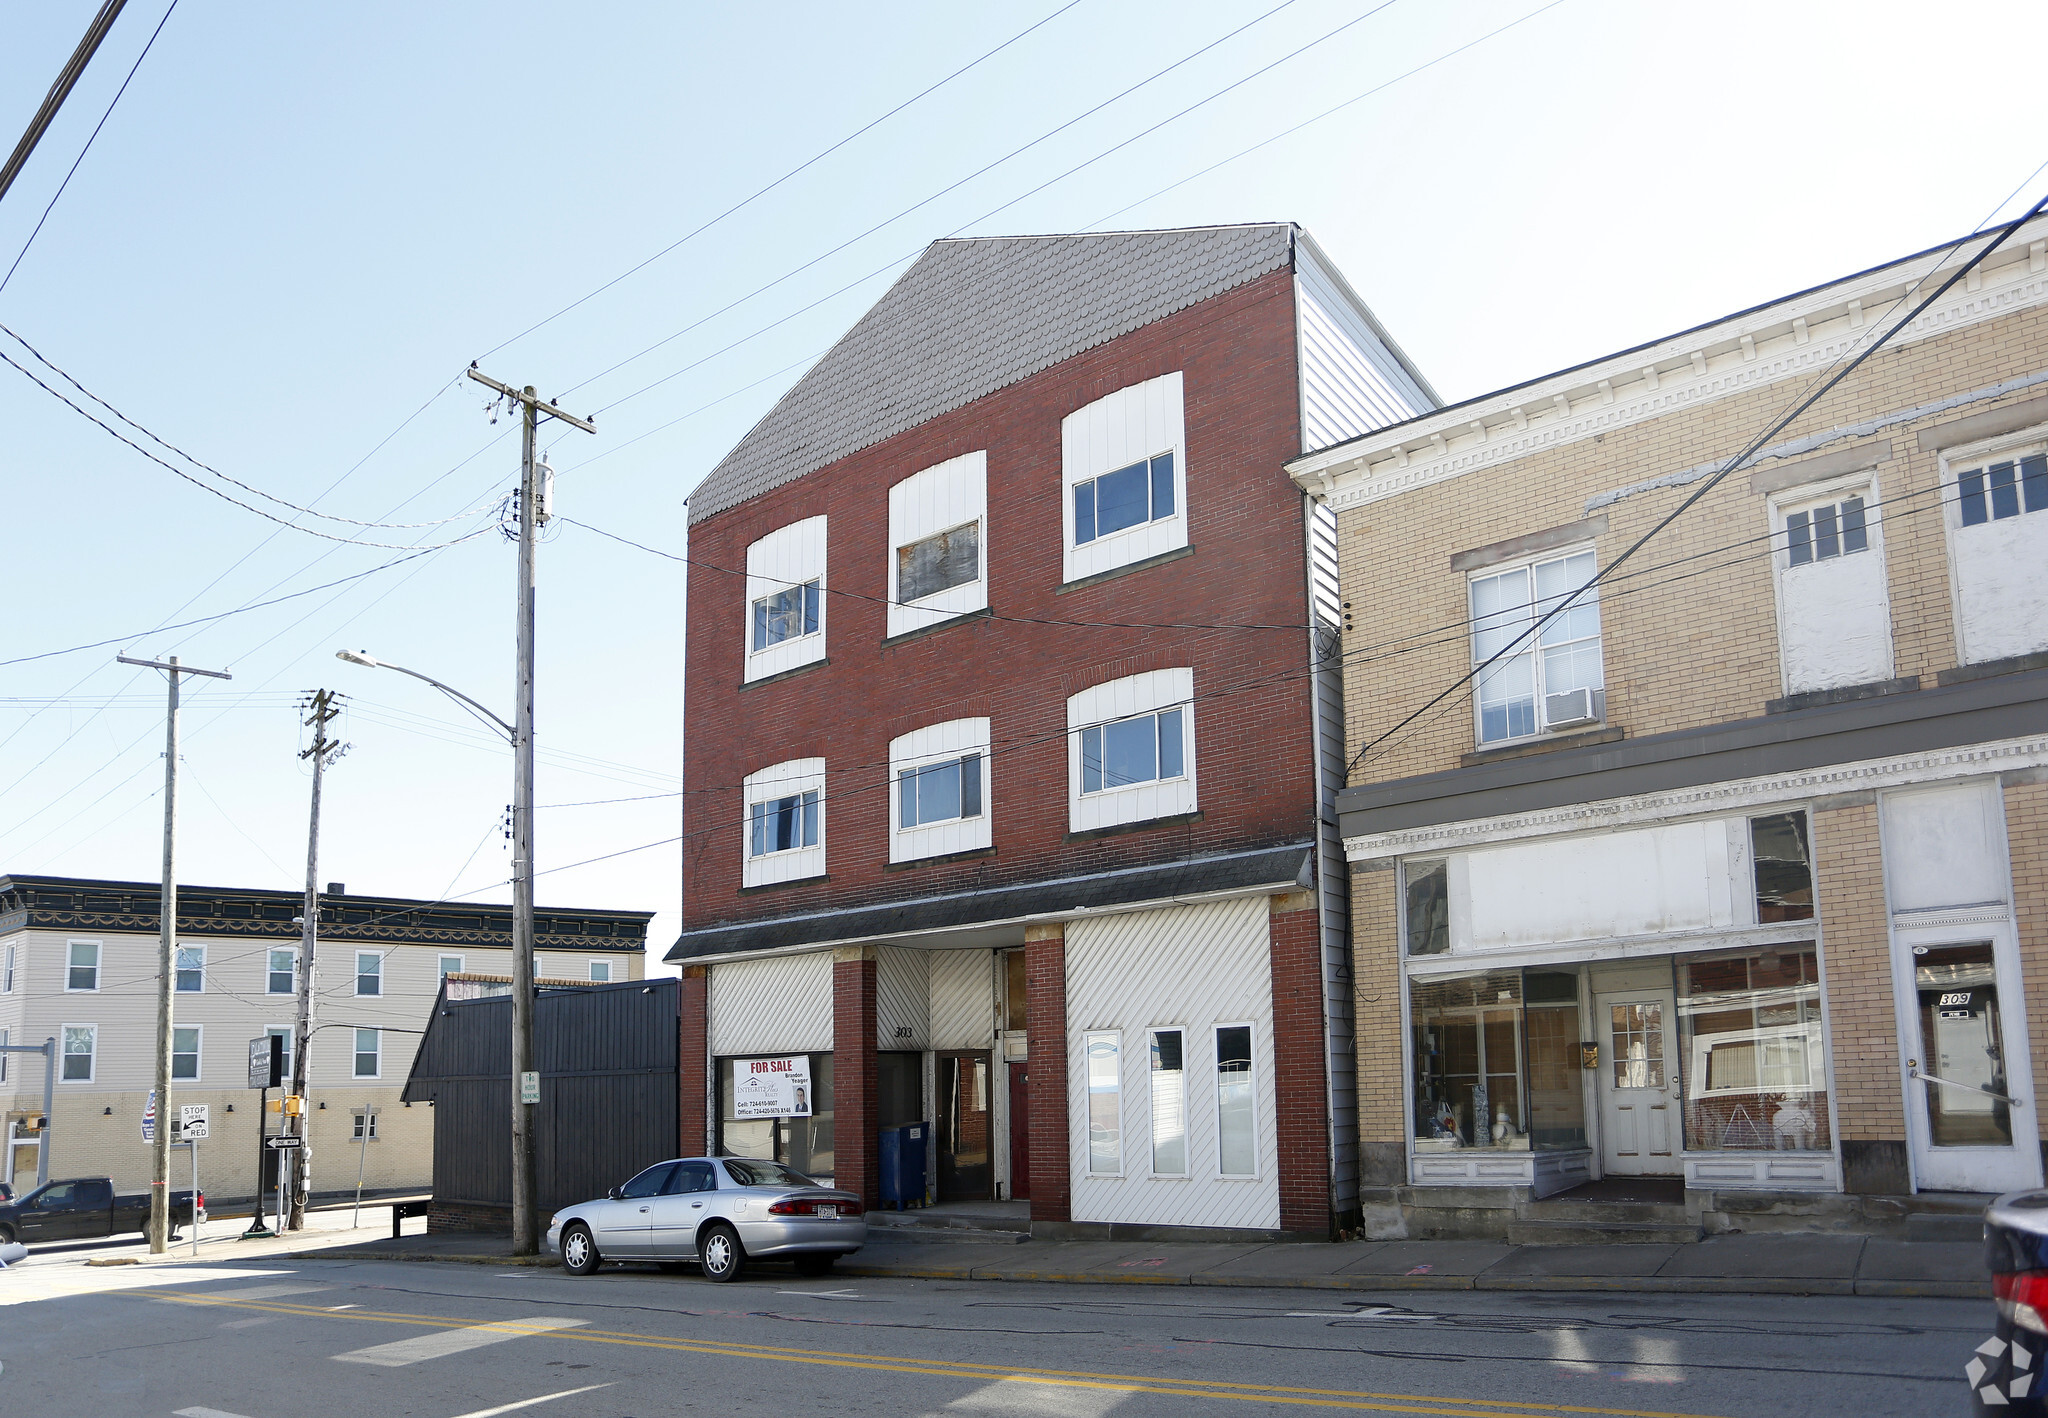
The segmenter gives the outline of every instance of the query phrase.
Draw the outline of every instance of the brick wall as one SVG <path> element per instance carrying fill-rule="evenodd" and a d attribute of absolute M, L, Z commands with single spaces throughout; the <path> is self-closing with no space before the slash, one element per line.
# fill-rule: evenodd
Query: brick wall
<path fill-rule="evenodd" d="M 693 526 L 686 771 L 697 795 L 685 855 L 684 919 L 690 928 L 1166 861 L 1311 837 L 1315 803 L 1305 638 L 1300 630 L 1143 629 L 1144 625 L 1223 622 L 1299 627 L 1307 622 L 1302 499 L 1281 466 L 1300 450 L 1292 272 L 1283 269 L 1106 344 Z M 1062 594 L 1062 417 L 1114 390 L 1177 370 L 1184 376 L 1190 555 Z M 1069 842 L 1065 700 L 1088 686 L 1152 669 L 1192 665 L 1200 819 Z M 888 487 L 914 472 L 980 448 L 988 451 L 986 562 L 992 609 L 1006 616 L 1137 625 L 1083 628 L 972 618 L 887 646 Z M 912 729 L 956 717 L 991 718 L 994 851 L 966 860 L 888 868 L 888 741 Z M 706 567 L 744 568 L 748 544 L 780 526 L 821 513 L 829 517 L 828 588 L 874 599 L 827 595 L 828 662 L 743 689 L 744 580 Z M 827 878 L 741 894 L 741 777 L 776 762 L 815 754 L 827 758 Z"/>
<path fill-rule="evenodd" d="M 836 950 L 833 974 L 835 1186 L 858 1193 L 870 1209 L 880 1204 L 879 1177 L 878 1101 L 876 1095 L 876 965 L 871 948 L 852 947 Z"/>
<path fill-rule="evenodd" d="M 1270 897 L 1269 933 L 1276 1109 L 1276 1135 L 1281 1230 L 1327 1236 L 1331 1229 L 1331 1162 L 1327 1108 L 1328 1080 L 1319 912 L 1312 892 L 1300 891 Z"/>
<path fill-rule="evenodd" d="M 693 966 L 684 968 L 678 991 L 679 1028 L 678 1051 L 679 1150 L 687 1156 L 709 1149 L 708 967 Z"/>
<path fill-rule="evenodd" d="M 1054 924 L 1026 927 L 1027 1008 L 1029 1023 L 1029 1099 L 1031 1216 L 1034 1221 L 1065 1222 L 1071 1220 L 1071 1164 L 1070 1159 L 1064 925 Z"/>
<path fill-rule="evenodd" d="M 1400 950 L 1398 938 L 1397 872 L 1388 863 L 1354 871 L 1351 877 L 1354 1012 L 1360 1140 L 1360 1183 L 1365 1188 L 1400 1185 L 1406 1181 L 1407 1132 L 1403 1078 L 1408 1032 L 1400 1011 Z"/>
<path fill-rule="evenodd" d="M 2020 959 L 2025 981 L 2025 1003 L 2030 1035 L 2030 1051 L 2036 1092 L 2048 1077 L 2048 784 L 2037 769 L 2006 775 L 2004 801 Z M 2035 1109 L 2043 1137 L 2048 1139 L 2048 1110 Z"/>
<path fill-rule="evenodd" d="M 1820 806 L 1812 815 L 1816 906 L 1822 929 L 1838 1131 L 1848 1191 L 1897 1193 L 1909 1190 L 1887 913 L 1876 802 L 1861 794 L 1857 800 L 1839 807 Z"/>

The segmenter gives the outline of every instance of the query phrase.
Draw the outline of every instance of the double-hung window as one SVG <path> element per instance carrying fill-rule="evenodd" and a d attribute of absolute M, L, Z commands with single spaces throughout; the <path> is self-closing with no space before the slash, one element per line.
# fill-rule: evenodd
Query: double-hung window
<path fill-rule="evenodd" d="M 949 721 L 915 730 L 890 741 L 890 760 L 894 783 L 890 861 L 901 862 L 990 847 L 992 843 L 992 824 L 988 806 L 990 784 L 990 719 L 974 718 Z"/>
<path fill-rule="evenodd" d="M 1787 696 L 1869 684 L 1889 679 L 1893 671 L 1890 612 L 1874 471 L 1781 491 L 1770 497 L 1773 531 L 1779 539 L 1774 560 L 1782 680 Z"/>
<path fill-rule="evenodd" d="M 1483 665 L 1475 694 L 1479 743 L 1489 744 L 1599 723 L 1605 716 L 1604 679 L 1599 608 L 1595 589 L 1572 595 L 1596 574 L 1595 552 L 1586 550 L 1474 575 L 1469 584 L 1475 665 Z M 1565 607 L 1532 635 L 1530 627 L 1559 607 Z"/>
<path fill-rule="evenodd" d="M 919 471 L 892 486 L 889 497 L 890 597 L 887 619 L 888 634 L 894 636 L 918 630 L 988 607 L 987 557 L 986 451 L 976 451 Z"/>
<path fill-rule="evenodd" d="M 206 948 L 202 946 L 179 946 L 176 953 L 176 991 L 184 993 L 203 992 L 204 982 Z"/>
<path fill-rule="evenodd" d="M 173 1028 L 171 1077 L 175 1080 L 197 1081 L 201 1076 L 201 1029 L 197 1027 L 180 1027 Z"/>
<path fill-rule="evenodd" d="M 2048 509 L 2048 452 L 2034 452 L 2015 458 L 2007 458 L 1959 472 L 1956 479 L 1961 524 L 1966 527 Z"/>
<path fill-rule="evenodd" d="M 373 1110 L 363 1110 L 353 1113 L 352 1141 L 358 1143 L 378 1140 L 377 1121 L 377 1112 Z"/>
<path fill-rule="evenodd" d="M 821 758 L 789 760 L 747 775 L 743 782 L 745 825 L 743 833 L 743 887 L 753 887 L 825 875 L 825 761 Z"/>
<path fill-rule="evenodd" d="M 381 1073 L 381 1030 L 358 1028 L 354 1031 L 354 1052 L 353 1077 L 360 1079 L 377 1079 Z"/>
<path fill-rule="evenodd" d="M 2048 429 L 2038 427 L 2000 440 L 1944 452 L 1945 496 L 1959 662 L 1973 664 L 2037 655 L 2048 647 L 2048 516 L 2048 489 Z"/>
<path fill-rule="evenodd" d="M 288 1086 L 292 1077 L 293 1065 L 292 1057 L 294 1038 L 294 1032 L 290 1027 L 273 1027 L 266 1028 L 266 1037 L 279 1039 L 282 1076 Z"/>
<path fill-rule="evenodd" d="M 750 544 L 747 554 L 744 682 L 754 682 L 825 659 L 828 620 L 826 564 L 827 519 L 821 515 L 783 526 Z"/>
<path fill-rule="evenodd" d="M 84 992 L 97 991 L 99 987 L 101 943 L 88 941 L 70 941 L 68 945 L 68 965 L 66 987 L 67 992 Z"/>
<path fill-rule="evenodd" d="M 60 1074 L 64 1081 L 77 1081 L 90 1082 L 94 1080 L 97 1042 L 97 1025 L 62 1025 L 63 1054 Z"/>
<path fill-rule="evenodd" d="M 10 1056 L 6 1051 L 6 1047 L 11 1041 L 10 1030 L 0 1029 L 0 1083 L 5 1083 L 8 1075 L 8 1061 Z"/>
<path fill-rule="evenodd" d="M 1195 812 L 1197 805 L 1193 670 L 1180 668 L 1148 672 L 1086 689 L 1068 700 L 1070 807 L 1070 830 L 1079 832 Z"/>
<path fill-rule="evenodd" d="M 384 956 L 378 952 L 357 952 L 356 957 L 356 983 L 355 992 L 357 996 L 381 996 L 382 990 Z"/>
<path fill-rule="evenodd" d="M 295 948 L 269 949 L 267 953 L 267 993 L 287 995 L 295 993 L 297 954 Z"/>
<path fill-rule="evenodd" d="M 1175 372 L 1116 391 L 1066 416 L 1062 424 L 1065 540 L 1063 578 L 1070 583 L 1188 547 L 1187 470 L 1182 373 Z"/>

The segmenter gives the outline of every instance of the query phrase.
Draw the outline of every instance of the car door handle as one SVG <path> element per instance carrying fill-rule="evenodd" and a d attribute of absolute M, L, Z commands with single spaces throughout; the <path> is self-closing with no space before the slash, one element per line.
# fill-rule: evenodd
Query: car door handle
<path fill-rule="evenodd" d="M 700 1209 L 705 1204 L 700 1201 L 698 1202 L 691 1203 L 692 1209 Z"/>
<path fill-rule="evenodd" d="M 651 1208 L 648 1206 L 642 1206 L 638 1208 L 639 1212 L 644 1213 L 648 1212 Z"/>

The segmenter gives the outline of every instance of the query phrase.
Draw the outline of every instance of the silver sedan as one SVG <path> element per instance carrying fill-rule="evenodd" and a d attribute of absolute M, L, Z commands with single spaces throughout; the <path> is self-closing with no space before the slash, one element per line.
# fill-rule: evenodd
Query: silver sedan
<path fill-rule="evenodd" d="M 748 1259 L 792 1259 L 801 1275 L 824 1275 L 839 1256 L 859 1250 L 867 1236 L 864 1209 L 859 1195 L 821 1185 L 779 1163 L 734 1157 L 669 1160 L 648 1168 L 602 1198 L 566 1208 L 556 1214 L 544 1241 L 571 1275 L 588 1275 L 606 1260 L 656 1261 L 667 1267 L 695 1261 L 707 1279 L 722 1282 L 738 1279 Z"/>

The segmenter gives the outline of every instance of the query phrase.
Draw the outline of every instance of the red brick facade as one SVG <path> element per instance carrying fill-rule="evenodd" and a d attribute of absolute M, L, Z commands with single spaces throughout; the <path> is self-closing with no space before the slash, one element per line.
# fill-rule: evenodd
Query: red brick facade
<path fill-rule="evenodd" d="M 1025 946 L 1030 1043 L 1029 1079 L 1031 1144 L 1029 1167 L 1032 1219 L 1066 1223 L 1071 1217 L 1071 1175 L 1069 1132 L 1065 944 L 1063 927 L 1055 925 L 1030 928 Z"/>
<path fill-rule="evenodd" d="M 836 961 L 833 968 L 834 1088 L 834 1185 L 859 1194 L 868 1208 L 879 1206 L 879 1151 L 875 1053 L 877 1036 L 876 963 L 871 957 Z"/>
<path fill-rule="evenodd" d="M 708 1052 L 708 978 L 705 966 L 685 967 L 678 990 L 679 1032 L 678 1044 L 679 1148 L 682 1155 L 696 1155 L 708 1148 L 709 1057 Z"/>
<path fill-rule="evenodd" d="M 1280 1230 L 1327 1235 L 1331 1224 L 1331 1166 L 1327 1103 L 1328 1077 L 1319 913 L 1310 892 L 1275 898 L 1270 923 L 1270 949 L 1280 1220 Z"/>

